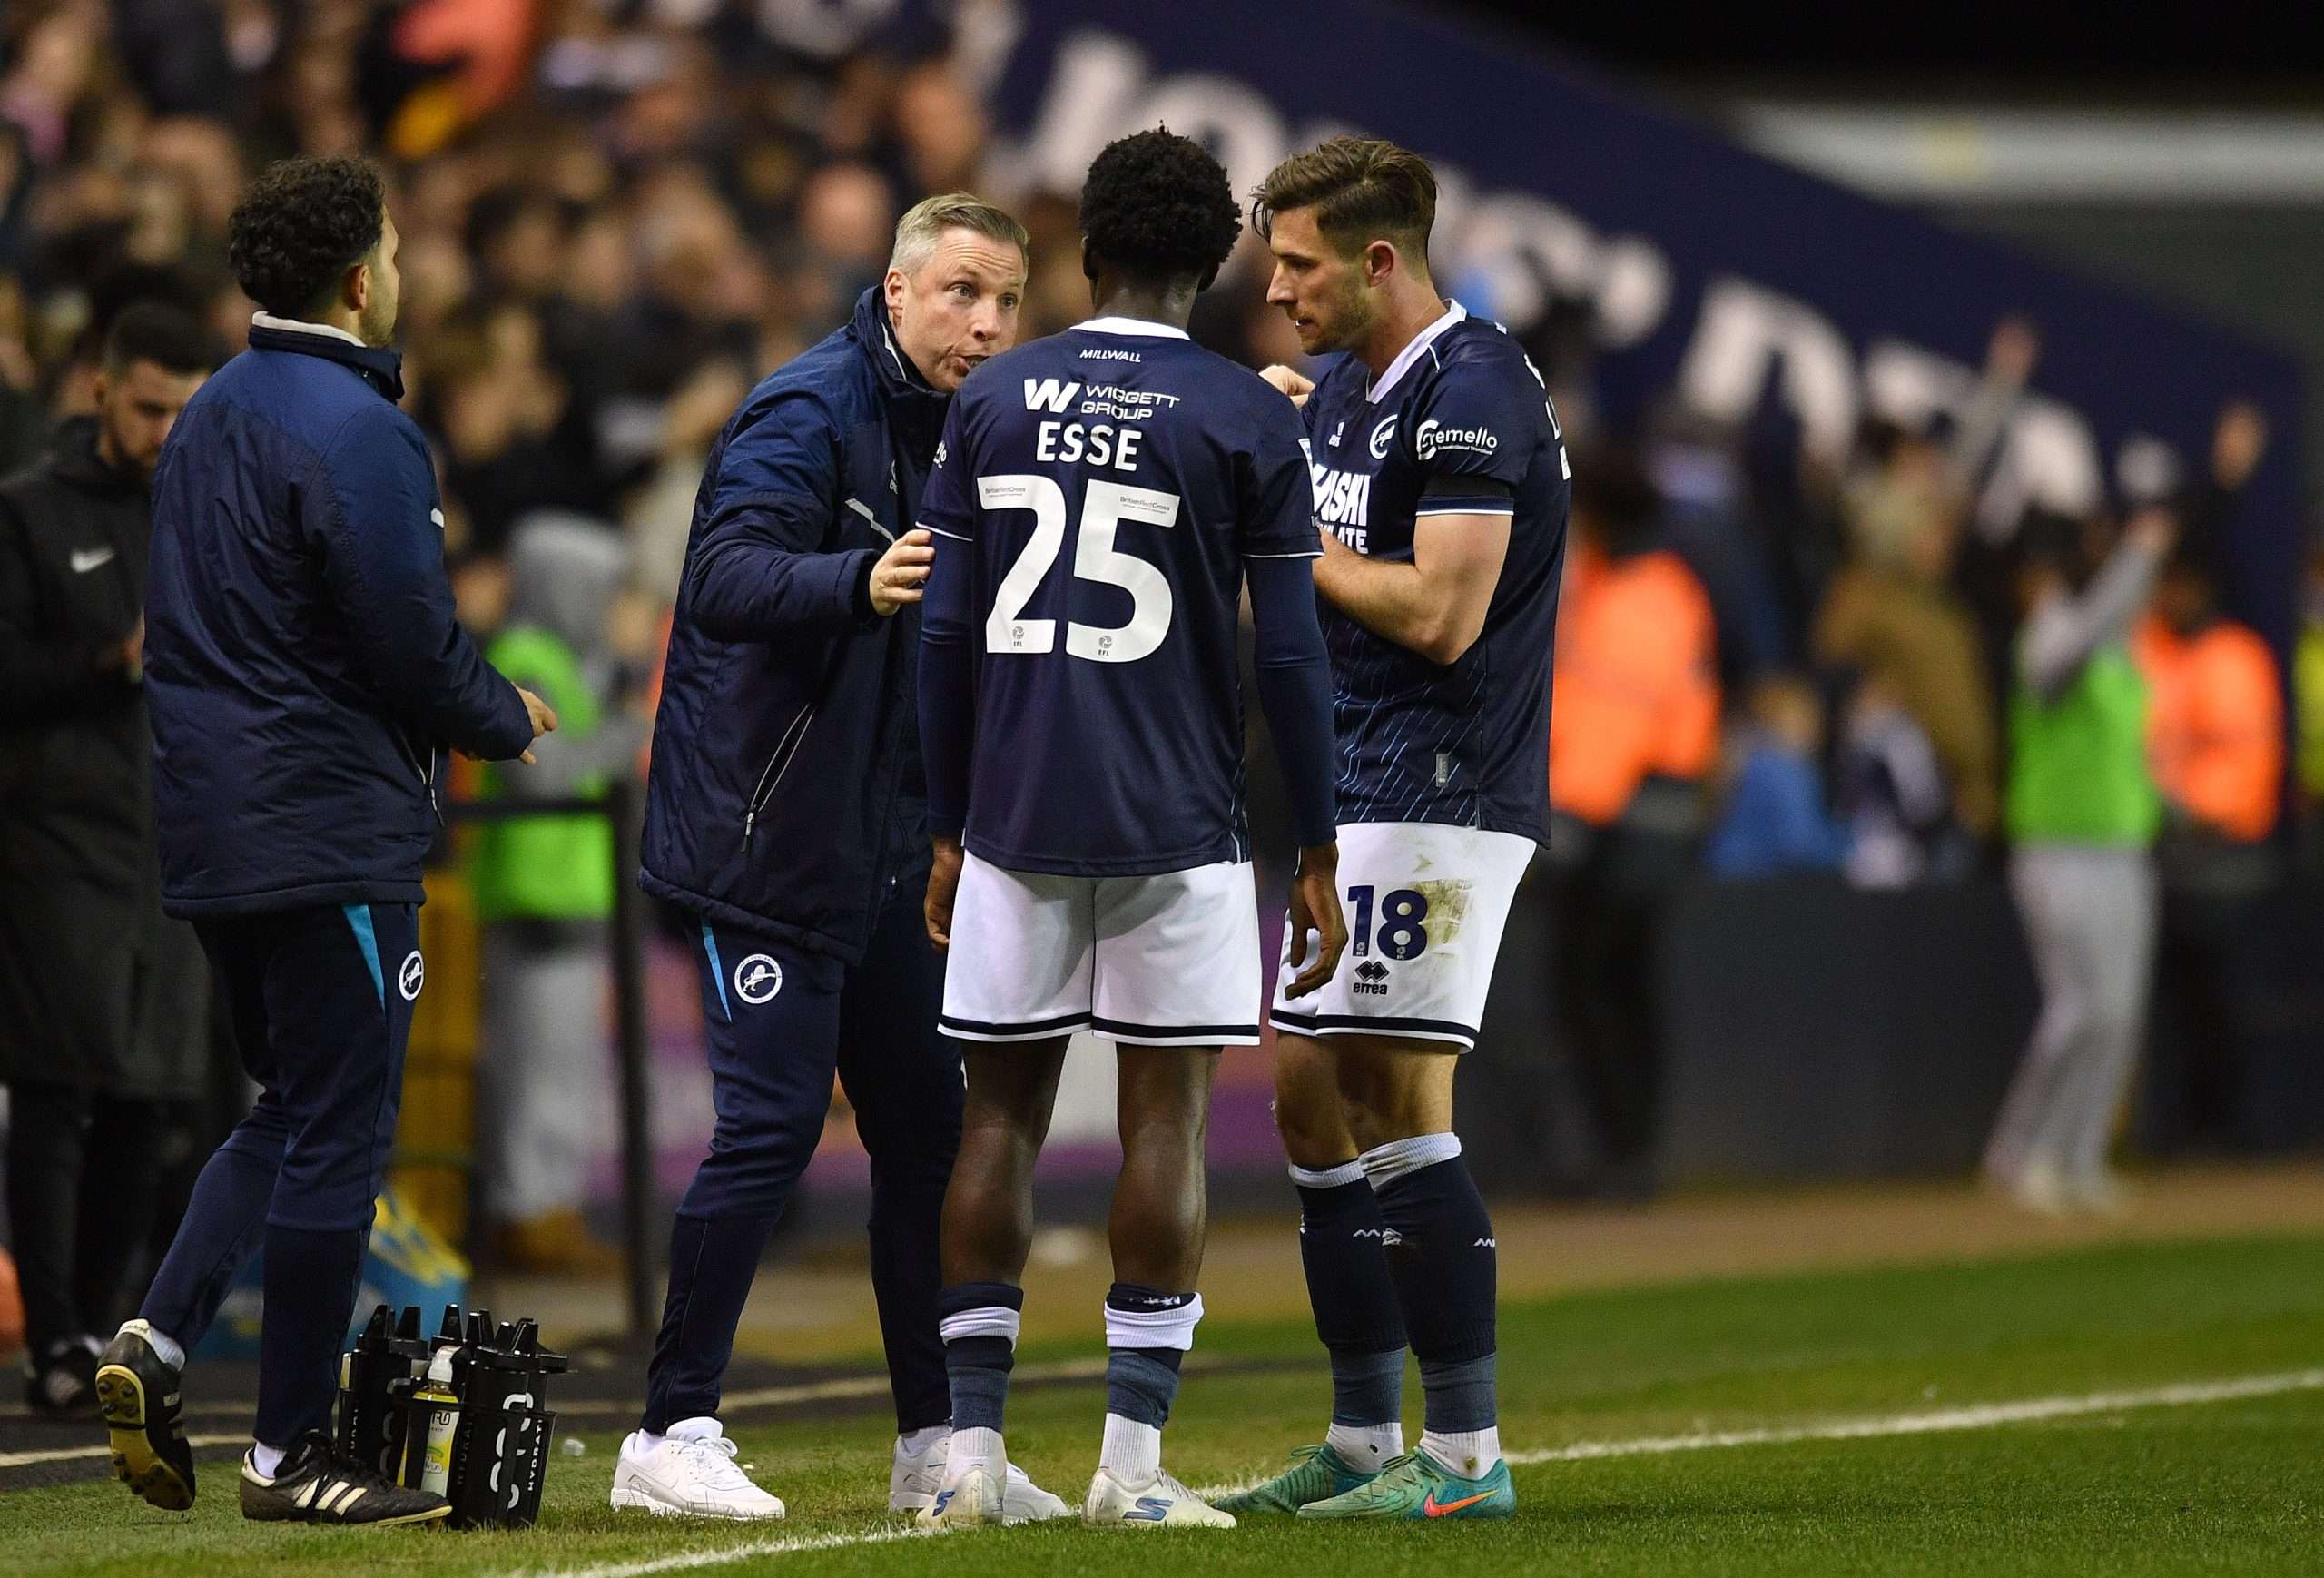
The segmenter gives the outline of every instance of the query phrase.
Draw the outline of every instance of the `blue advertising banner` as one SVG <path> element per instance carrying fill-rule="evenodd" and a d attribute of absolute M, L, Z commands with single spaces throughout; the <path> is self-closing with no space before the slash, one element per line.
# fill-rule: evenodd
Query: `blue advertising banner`
<path fill-rule="evenodd" d="M 1817 453 L 1840 458 L 1866 414 L 1905 419 L 1955 407 L 1973 383 L 1997 321 L 2023 313 L 2039 324 L 2043 353 L 1978 506 L 1979 519 L 2000 534 L 2031 501 L 2077 513 L 2208 467 L 2212 427 L 2223 404 L 2248 398 L 2267 411 L 2274 439 L 2220 547 L 2231 607 L 2282 652 L 2292 637 L 2300 546 L 2300 370 L 2293 360 L 2194 316 L 2049 266 L 1752 153 L 1713 130 L 1653 108 L 1585 74 L 1476 34 L 1347 0 L 1175 0 L 1166 6 L 1099 0 L 1019 0 L 1021 26 L 996 84 L 995 107 L 1028 182 L 1069 193 L 1105 141 L 1157 122 L 1208 143 L 1246 192 L 1282 157 L 1343 131 L 1387 136 L 1431 157 L 1443 187 L 1433 249 L 1440 278 L 1488 300 L 1467 302 L 1523 333 L 1558 296 L 1590 302 L 1600 344 L 1600 389 L 1617 415 L 1671 389 L 1712 418 L 1745 418 L 1772 384 Z"/>

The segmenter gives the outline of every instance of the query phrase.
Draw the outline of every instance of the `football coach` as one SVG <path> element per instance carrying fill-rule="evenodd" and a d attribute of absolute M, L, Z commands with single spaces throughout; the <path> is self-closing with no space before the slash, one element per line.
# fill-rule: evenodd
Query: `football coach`
<path fill-rule="evenodd" d="M 717 1418 L 723 1375 L 761 1255 L 822 1131 L 837 1071 L 870 1158 L 872 1272 L 901 1432 L 889 1493 L 897 1511 L 928 1504 L 940 1483 L 951 1406 L 937 1318 L 939 1218 L 964 1108 L 960 1056 L 937 1031 L 942 969 L 919 920 L 929 858 L 915 713 L 918 603 L 933 551 L 912 524 L 951 394 L 982 360 L 1010 347 L 1028 269 L 1026 231 L 1007 212 L 955 192 L 921 202 L 901 220 L 884 281 L 862 294 L 850 322 L 761 382 L 716 440 L 697 498 L 667 656 L 646 792 L 642 885 L 688 913 L 698 959 L 716 1119 L 709 1150 L 676 1211 L 665 1309 L 652 1356 L 642 1428 L 625 1441 L 615 1473 L 613 1505 L 721 1518 L 780 1518 L 783 1504 L 743 1475 Z"/>
<path fill-rule="evenodd" d="M 179 1372 L 242 1261 L 262 1242 L 264 1300 L 254 1445 L 240 1465 L 240 1504 L 250 1519 L 338 1524 L 422 1523 L 449 1512 L 441 1497 L 397 1486 L 334 1455 L 326 1433 L 379 1183 L 398 1114 L 406 1038 L 424 975 L 417 922 L 422 863 L 440 826 L 436 784 L 445 746 L 484 759 L 530 758 L 529 743 L 556 724 L 550 709 L 487 666 L 454 619 L 432 465 L 419 428 L 399 409 L 397 234 L 378 169 L 361 159 L 298 159 L 271 166 L 241 197 L 229 224 L 230 260 L 243 291 L 259 304 L 249 345 L 193 395 L 162 453 L 155 477 L 144 653 L 164 910 L 191 920 L 222 981 L 243 1064 L 262 1090 L 251 1114 L 211 1159 L 143 1305 L 103 1354 L 95 1381 L 120 1475 L 153 1505 L 183 1509 L 193 1500 L 193 1464 L 182 1433 Z"/>

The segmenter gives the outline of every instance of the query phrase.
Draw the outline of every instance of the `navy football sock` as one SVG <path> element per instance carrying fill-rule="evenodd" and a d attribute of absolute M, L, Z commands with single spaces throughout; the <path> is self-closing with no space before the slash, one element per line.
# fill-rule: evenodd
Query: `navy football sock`
<path fill-rule="evenodd" d="M 1489 1213 L 1459 1152 L 1459 1140 L 1449 1133 L 1398 1141 L 1366 1153 L 1363 1160 L 1378 1193 L 1383 1219 L 1391 1236 L 1386 1256 L 1415 1354 L 1421 1362 L 1430 1429 L 1476 1431 L 1493 1425 L 1490 1367 L 1481 1391 L 1475 1361 L 1489 1361 L 1494 1353 L 1497 1250 Z"/>
<path fill-rule="evenodd" d="M 1384 1250 L 1384 1228 L 1378 1198 L 1357 1161 L 1325 1171 L 1292 1168 L 1301 1204 L 1301 1254 L 1317 1331 L 1330 1354 L 1334 1392 L 1332 1421 L 1338 1425 L 1368 1428 L 1399 1420 L 1406 1334 L 1397 1292 Z"/>
<path fill-rule="evenodd" d="M 1001 1431 L 1023 1300 L 1022 1288 L 997 1282 L 960 1284 L 943 1290 L 936 1302 L 940 1330 L 944 1341 L 955 1435 L 970 1430 Z"/>
<path fill-rule="evenodd" d="M 1178 1386 L 1183 1357 L 1201 1310 L 1197 1294 L 1172 1295 L 1142 1286 L 1117 1282 L 1108 1291 L 1104 1310 L 1108 1330 L 1108 1409 L 1111 1415 L 1157 1429 L 1166 1425 Z"/>
<path fill-rule="evenodd" d="M 1150 1484 L 1160 1469 L 1160 1436 L 1177 1391 L 1183 1357 L 1203 1313 L 1199 1294 L 1169 1292 L 1147 1286 L 1116 1281 L 1109 1289 L 1103 1307 L 1108 1345 L 1108 1398 L 1099 1466 L 1126 1484 Z"/>

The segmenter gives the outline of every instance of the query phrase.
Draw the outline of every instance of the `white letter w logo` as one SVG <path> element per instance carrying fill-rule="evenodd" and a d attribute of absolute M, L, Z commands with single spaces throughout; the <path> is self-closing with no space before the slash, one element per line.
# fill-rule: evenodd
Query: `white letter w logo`
<path fill-rule="evenodd" d="M 1025 401 L 1028 411 L 1044 410 L 1063 414 L 1082 388 L 1078 382 L 1064 382 L 1052 379 L 1035 380 L 1029 378 L 1024 380 Z"/>

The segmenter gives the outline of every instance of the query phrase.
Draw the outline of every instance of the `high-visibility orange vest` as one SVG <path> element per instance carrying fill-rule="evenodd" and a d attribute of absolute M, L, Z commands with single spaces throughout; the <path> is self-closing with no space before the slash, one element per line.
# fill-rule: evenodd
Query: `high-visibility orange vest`
<path fill-rule="evenodd" d="M 2191 637 L 2180 636 L 2159 618 L 2149 615 L 2133 636 L 2133 653 L 2152 692 L 2147 739 L 2151 769 L 2167 801 L 2200 821 L 2239 840 L 2259 840 L 2272 829 L 2279 814 L 2284 745 L 2281 696 L 2274 656 L 2254 631 L 2223 619 Z"/>
<path fill-rule="evenodd" d="M 1715 628 L 1709 599 L 1697 578 L 1675 553 L 1657 551 L 1614 561 L 1577 542 L 1560 610 L 1554 664 L 1550 757 L 1550 795 L 1553 807 L 1597 825 L 1614 821 L 1649 774 L 1695 781 L 1708 774 L 1716 754 L 1720 697 L 1716 671 Z"/>

